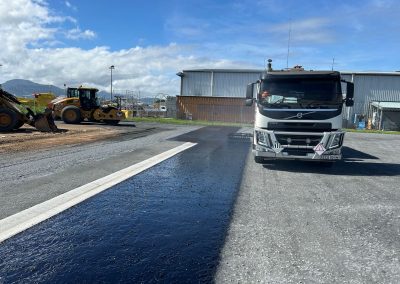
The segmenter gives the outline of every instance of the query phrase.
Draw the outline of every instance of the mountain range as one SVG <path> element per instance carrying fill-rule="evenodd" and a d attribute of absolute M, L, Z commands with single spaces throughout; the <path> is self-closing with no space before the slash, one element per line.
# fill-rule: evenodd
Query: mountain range
<path fill-rule="evenodd" d="M 46 93 L 50 92 L 58 96 L 65 96 L 65 89 L 63 89 L 53 85 L 49 85 L 39 84 L 28 80 L 20 79 L 15 79 L 4 82 L 0 86 L 6 91 L 18 97 L 32 97 L 32 94 L 37 93 Z M 146 104 L 152 104 L 155 98 L 148 97 L 140 98 L 140 101 Z M 99 91 L 98 96 L 104 99 L 108 99 L 110 97 L 110 93 L 103 91 Z"/>
<path fill-rule="evenodd" d="M 18 97 L 32 97 L 32 94 L 37 93 L 44 93 L 51 92 L 57 96 L 64 96 L 66 91 L 62 89 L 53 85 L 45 85 L 32 82 L 32 81 L 20 79 L 14 79 L 6 82 L 1 85 L 4 90 Z"/>

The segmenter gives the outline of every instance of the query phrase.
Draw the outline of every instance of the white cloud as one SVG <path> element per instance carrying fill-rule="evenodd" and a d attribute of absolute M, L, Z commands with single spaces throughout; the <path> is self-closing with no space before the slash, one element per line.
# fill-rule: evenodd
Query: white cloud
<path fill-rule="evenodd" d="M 31 44 L 43 39 L 48 39 L 52 38 L 55 32 L 54 28 L 50 28 L 46 25 L 59 19 L 50 16 L 47 7 L 35 1 L 23 0 L 17 0 L 13 1 L 0 1 L 0 42 L 2 42 L 2 53 L 10 53 L 12 54 L 23 50 L 27 44 Z"/>
<path fill-rule="evenodd" d="M 201 57 L 195 55 L 199 46 L 184 46 L 173 43 L 165 46 L 132 47 L 128 49 L 113 51 L 106 47 L 98 47 L 87 50 L 73 47 L 54 47 L 60 44 L 61 39 L 56 36 L 62 34 L 68 39 L 89 39 L 96 36 L 95 32 L 90 30 L 82 30 L 78 27 L 66 30 L 59 26 L 51 26 L 54 24 L 65 21 L 77 24 L 72 17 L 57 17 L 51 14 L 50 9 L 44 1 L 24 0 L 15 0 L 7 3 L 0 2 L 0 40 L 3 44 L 0 56 L 0 63 L 3 65 L 0 70 L 0 82 L 17 78 L 22 78 L 45 84 L 53 84 L 61 87 L 64 83 L 70 86 L 84 84 L 94 86 L 106 91 L 110 90 L 110 65 L 115 65 L 113 72 L 113 85 L 115 89 L 139 90 L 155 94 L 161 92 L 176 95 L 179 91 L 179 78 L 175 73 L 183 69 L 202 68 L 221 68 L 232 67 L 243 68 L 243 64 L 225 60 L 215 60 L 206 56 Z"/>
<path fill-rule="evenodd" d="M 85 30 L 83 31 L 78 27 L 67 31 L 65 34 L 66 38 L 75 40 L 80 39 L 91 39 L 96 37 L 96 33 L 90 30 Z"/>
<path fill-rule="evenodd" d="M 227 22 L 223 24 L 207 23 L 200 19 L 186 20 L 186 28 L 179 29 L 178 16 L 166 24 L 172 32 L 176 31 L 181 36 L 193 35 L 202 38 L 194 44 L 180 44 L 156 45 L 144 47 L 138 46 L 120 50 L 113 50 L 104 46 L 87 49 L 66 46 L 65 40 L 74 39 L 92 39 L 96 37 L 95 31 L 79 28 L 77 20 L 71 17 L 55 15 L 44 0 L 15 0 L 7 2 L 0 0 L 0 42 L 2 43 L 0 57 L 0 83 L 10 79 L 21 78 L 47 84 L 76 86 L 81 84 L 90 85 L 106 91 L 110 90 L 110 65 L 114 65 L 113 78 L 115 90 L 139 90 L 155 94 L 162 92 L 175 95 L 179 92 L 179 77 L 174 74 L 182 69 L 221 68 L 262 68 L 265 58 L 273 58 L 275 68 L 286 68 L 287 37 L 290 23 L 276 24 L 271 23 L 261 25 L 259 21 L 242 23 L 241 21 Z M 289 65 L 298 64 L 315 69 L 326 68 L 333 57 L 339 62 L 347 62 L 357 54 L 363 54 L 358 50 L 345 48 L 346 41 L 336 42 L 332 26 L 337 25 L 339 16 L 334 23 L 331 18 L 311 17 L 305 19 L 292 21 L 292 36 L 293 46 L 290 50 Z M 332 46 L 333 52 L 319 47 L 327 43 Z M 368 61 L 361 58 L 352 65 Z M 278 1 L 274 1 L 264 3 L 272 5 Z M 351 37 L 351 32 L 343 34 Z M 213 32 L 212 36 L 208 35 L 209 30 Z M 226 58 L 238 58 L 233 61 Z M 370 54 L 370 49 L 364 51 Z"/>
<path fill-rule="evenodd" d="M 173 15 L 175 16 L 170 17 L 167 21 L 165 25 L 165 29 L 171 32 L 175 35 L 179 37 L 184 37 L 195 38 L 204 37 L 208 35 L 209 30 L 210 26 L 209 22 L 202 19 L 198 19 L 190 17 L 186 17 L 178 14 Z"/>
<path fill-rule="evenodd" d="M 288 22 L 282 24 L 272 25 L 265 31 L 282 35 L 284 35 L 287 39 L 289 35 L 289 29 L 291 34 L 291 40 L 295 42 L 319 43 L 328 43 L 334 40 L 334 36 L 331 31 L 332 29 L 328 26 L 331 24 L 331 20 L 327 18 L 306 18 L 308 19 L 299 20 Z"/>
<path fill-rule="evenodd" d="M 66 8 L 67 6 L 68 8 L 73 10 L 76 11 L 77 11 L 77 7 L 73 5 L 68 1 L 65 1 Z"/>

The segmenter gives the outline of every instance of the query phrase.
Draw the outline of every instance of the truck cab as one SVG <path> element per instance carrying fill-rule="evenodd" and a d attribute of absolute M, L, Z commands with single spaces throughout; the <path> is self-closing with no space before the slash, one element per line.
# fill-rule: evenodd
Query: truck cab
<path fill-rule="evenodd" d="M 264 163 L 269 160 L 280 159 L 287 159 L 325 161 L 333 161 L 342 159 L 341 150 L 345 133 L 342 129 L 342 113 L 345 105 L 352 106 L 354 85 L 350 82 L 345 82 L 347 91 L 346 98 L 343 98 L 341 77 L 338 71 L 305 71 L 301 68 L 297 68 L 281 71 L 275 71 L 271 69 L 262 74 L 261 78 L 257 82 L 247 85 L 246 104 L 250 106 L 255 102 L 255 115 L 253 145 L 252 149 L 256 163 Z"/>

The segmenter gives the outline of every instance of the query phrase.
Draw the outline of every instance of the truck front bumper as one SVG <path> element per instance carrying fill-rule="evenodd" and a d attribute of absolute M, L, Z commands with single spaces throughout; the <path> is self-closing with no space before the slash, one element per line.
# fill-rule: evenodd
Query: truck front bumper
<path fill-rule="evenodd" d="M 262 129 L 256 129 L 254 133 L 253 144 L 253 153 L 255 157 L 261 157 L 267 160 L 269 159 L 306 160 L 324 161 L 331 160 L 339 160 L 342 158 L 341 149 L 345 132 L 341 131 L 327 132 L 320 133 L 288 132 L 269 131 Z"/>
<path fill-rule="evenodd" d="M 336 151 L 328 151 L 321 155 L 316 154 L 318 153 L 311 154 L 313 153 L 308 153 L 304 155 L 297 155 L 289 154 L 285 152 L 276 153 L 274 152 L 256 151 L 258 150 L 253 149 L 253 152 L 254 156 L 261 157 L 268 159 L 274 160 L 275 159 L 298 160 L 312 160 L 319 161 L 324 160 L 322 161 L 333 160 L 339 160 L 343 157 L 339 149 L 339 153 Z"/>

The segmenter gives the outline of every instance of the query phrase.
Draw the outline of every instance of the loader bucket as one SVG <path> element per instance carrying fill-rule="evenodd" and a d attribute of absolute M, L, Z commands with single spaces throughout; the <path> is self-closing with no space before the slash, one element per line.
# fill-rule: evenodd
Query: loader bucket
<path fill-rule="evenodd" d="M 40 131 L 43 132 L 56 132 L 59 130 L 58 129 L 54 122 L 53 116 L 51 111 L 47 111 L 44 113 L 35 115 L 34 123 L 34 127 Z"/>

